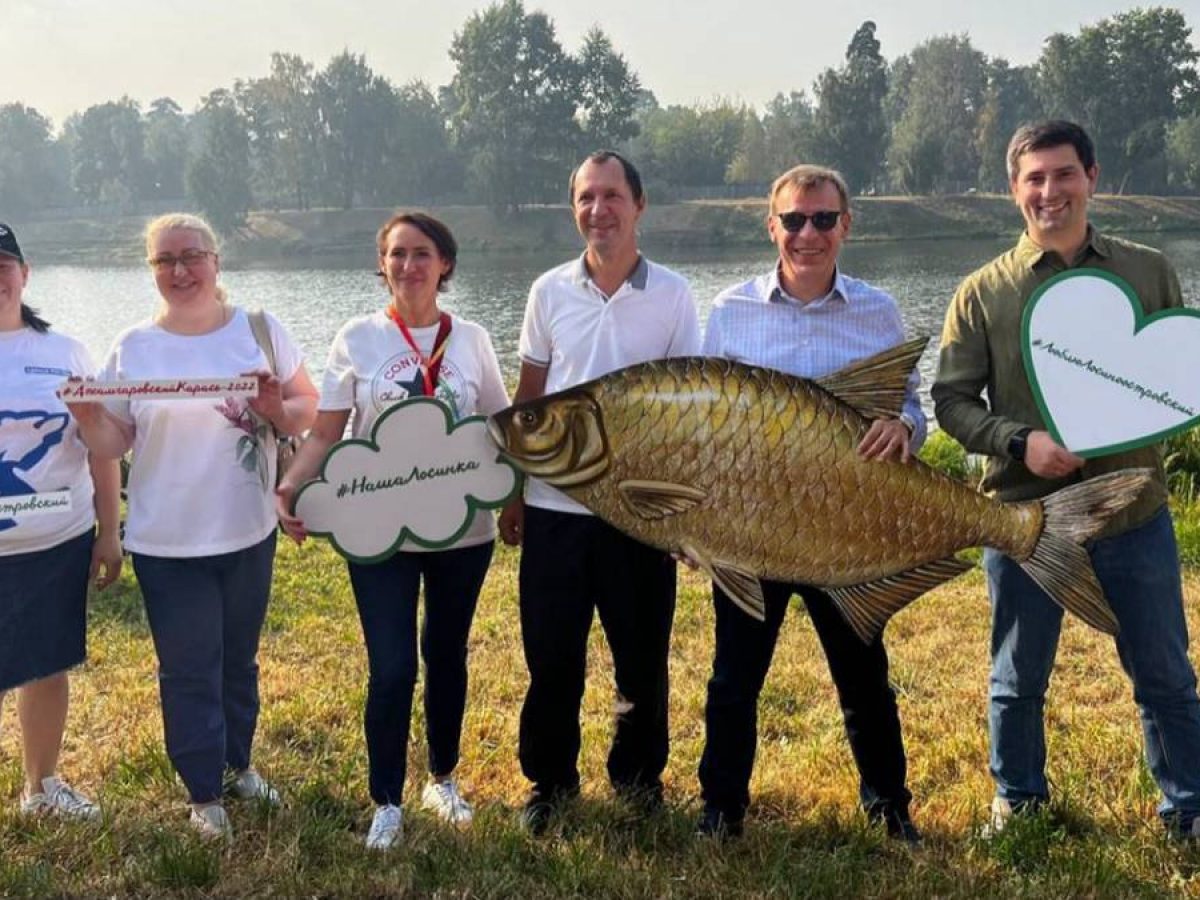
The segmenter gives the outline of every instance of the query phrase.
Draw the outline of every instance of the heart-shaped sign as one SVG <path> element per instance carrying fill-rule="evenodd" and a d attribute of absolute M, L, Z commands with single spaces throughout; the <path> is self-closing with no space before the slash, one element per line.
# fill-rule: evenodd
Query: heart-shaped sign
<path fill-rule="evenodd" d="M 1026 372 L 1049 432 L 1061 445 L 1083 457 L 1096 457 L 1153 443 L 1200 423 L 1200 379 L 1196 375 L 1200 354 L 1200 312 L 1173 308 L 1149 316 L 1130 285 L 1118 276 L 1096 269 L 1082 268 L 1063 273 L 1045 282 L 1031 297 L 1023 315 L 1022 348 Z"/>

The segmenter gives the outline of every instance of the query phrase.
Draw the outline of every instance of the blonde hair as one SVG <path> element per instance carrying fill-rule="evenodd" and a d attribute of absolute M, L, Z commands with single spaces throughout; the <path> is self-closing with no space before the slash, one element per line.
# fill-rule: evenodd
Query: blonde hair
<path fill-rule="evenodd" d="M 197 215 L 185 213 L 170 213 L 159 216 L 148 223 L 144 232 L 147 261 L 153 256 L 156 242 L 161 234 L 175 230 L 187 230 L 196 233 L 200 238 L 205 249 L 219 256 L 220 248 L 215 231 L 205 219 Z M 218 283 L 216 287 L 216 294 L 218 301 L 224 303 L 227 299 L 227 291 Z"/>
<path fill-rule="evenodd" d="M 832 184 L 836 189 L 840 197 L 842 213 L 849 210 L 849 191 L 843 176 L 836 170 L 829 167 L 811 164 L 802 164 L 794 167 L 778 177 L 773 183 L 769 192 L 769 212 L 774 213 L 776 200 L 783 189 L 790 188 L 798 192 L 806 191 L 827 183 Z"/>

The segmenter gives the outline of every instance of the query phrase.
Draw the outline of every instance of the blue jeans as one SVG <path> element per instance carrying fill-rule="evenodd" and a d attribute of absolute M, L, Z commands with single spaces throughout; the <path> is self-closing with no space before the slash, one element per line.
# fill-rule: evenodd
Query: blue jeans
<path fill-rule="evenodd" d="M 420 654 L 426 666 L 424 704 L 430 773 L 436 776 L 450 775 L 457 766 L 468 683 L 468 638 L 479 595 L 489 567 L 494 544 L 490 541 L 479 545 L 429 552 L 398 552 L 379 562 L 371 564 L 347 563 L 365 641 L 369 671 L 364 723 L 368 757 L 370 794 L 374 803 L 400 805 L 405 780 L 412 703 L 418 668 L 418 598 L 424 581 L 425 613 L 420 633 Z"/>
<path fill-rule="evenodd" d="M 208 803 L 221 798 L 225 767 L 240 770 L 249 767 L 259 708 L 257 652 L 269 596 L 276 540 L 274 532 L 260 543 L 238 551 L 208 557 L 172 558 L 133 554 L 132 561 L 142 592 L 159 666 L 159 684 L 167 753 L 194 803 Z"/>
<path fill-rule="evenodd" d="M 1149 768 L 1164 797 L 1158 812 L 1165 819 L 1188 823 L 1200 813 L 1200 707 L 1193 668 L 1188 657 L 1188 633 L 1184 616 L 1178 557 L 1170 513 L 1164 508 L 1146 523 L 1121 534 L 1088 543 L 1088 551 L 1103 591 L 1116 615 L 1121 630 L 1115 641 L 1122 667 L 1130 677 L 1141 718 Z M 985 550 L 984 560 L 993 612 L 989 721 L 991 743 L 990 766 L 999 796 L 1018 807 L 1047 800 L 1049 792 L 1045 772 L 1044 700 L 1056 653 L 1063 612 L 1012 559 L 994 550 Z"/>

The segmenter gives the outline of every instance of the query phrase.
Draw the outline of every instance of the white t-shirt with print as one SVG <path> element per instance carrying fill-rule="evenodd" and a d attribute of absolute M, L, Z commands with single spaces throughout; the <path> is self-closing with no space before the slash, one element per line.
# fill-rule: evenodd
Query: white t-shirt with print
<path fill-rule="evenodd" d="M 129 502 L 124 546 L 132 552 L 163 557 L 202 557 L 242 550 L 264 540 L 278 524 L 274 505 L 275 457 L 267 426 L 257 422 L 243 399 L 143 399 L 106 401 L 109 412 L 135 427 L 132 462 L 128 485 Z M 246 312 L 236 307 L 228 323 L 204 335 L 177 335 L 149 321 L 129 328 L 118 336 L 103 368 L 103 379 L 225 378 L 270 367 L 255 339 Z M 266 317 L 281 381 L 288 382 L 302 366 L 302 354 L 280 323 L 268 313 Z"/>
<path fill-rule="evenodd" d="M 76 537 L 94 526 L 93 488 L 86 449 L 77 432 L 76 423 L 54 391 L 69 377 L 87 377 L 95 371 L 88 353 L 79 341 L 53 331 L 41 333 L 27 327 L 12 332 L 0 332 L 0 496 L 70 491 L 70 509 L 15 519 L 0 519 L 0 557 L 45 550 Z"/>
<path fill-rule="evenodd" d="M 335 336 L 324 372 L 319 409 L 324 411 L 353 410 L 352 431 L 355 438 L 369 438 L 374 423 L 385 410 L 406 398 L 425 394 L 419 358 L 406 341 L 397 324 L 382 310 L 349 320 Z M 435 396 L 452 409 L 456 419 L 478 414 L 487 416 L 506 407 L 509 402 L 493 347 L 485 329 L 475 323 L 451 315 L 451 330 L 443 354 Z M 470 527 L 452 547 L 474 546 L 495 537 L 494 514 L 488 510 L 478 510 Z M 437 324 L 409 329 L 415 343 L 426 359 L 433 351 L 438 331 Z M 402 548 L 407 551 L 422 551 L 415 543 Z"/>

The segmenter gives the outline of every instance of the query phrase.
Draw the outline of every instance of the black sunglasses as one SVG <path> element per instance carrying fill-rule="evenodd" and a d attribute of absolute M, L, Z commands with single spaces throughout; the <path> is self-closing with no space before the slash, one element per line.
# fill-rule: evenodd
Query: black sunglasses
<path fill-rule="evenodd" d="M 783 228 L 790 233 L 800 232 L 808 221 L 811 221 L 815 229 L 821 232 L 828 232 L 836 226 L 842 213 L 839 211 L 823 210 L 810 214 L 794 211 L 783 212 L 776 214 Z"/>

